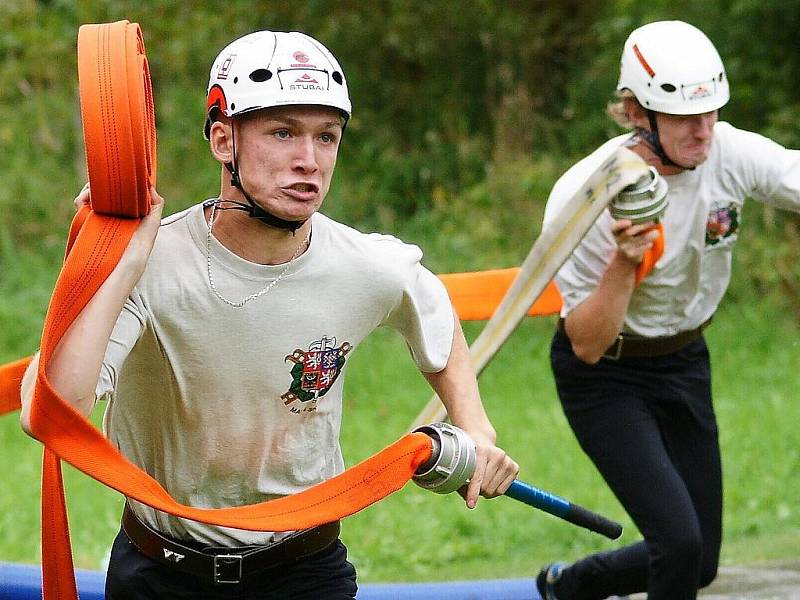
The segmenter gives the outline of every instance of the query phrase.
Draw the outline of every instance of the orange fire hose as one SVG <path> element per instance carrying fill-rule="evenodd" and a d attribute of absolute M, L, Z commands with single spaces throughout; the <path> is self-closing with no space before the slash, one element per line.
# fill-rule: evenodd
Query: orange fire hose
<path fill-rule="evenodd" d="M 649 274 L 663 254 L 665 246 L 665 237 L 663 224 L 659 222 L 652 229 L 657 230 L 659 234 L 653 243 L 652 247 L 647 250 L 644 254 L 642 260 L 637 267 L 635 277 L 635 281 L 637 285 Z"/>

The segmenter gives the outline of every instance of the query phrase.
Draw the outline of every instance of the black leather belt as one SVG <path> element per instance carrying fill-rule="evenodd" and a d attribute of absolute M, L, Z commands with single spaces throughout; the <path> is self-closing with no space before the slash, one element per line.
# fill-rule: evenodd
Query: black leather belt
<path fill-rule="evenodd" d="M 650 338 L 621 333 L 610 347 L 603 353 L 603 358 L 614 360 L 633 357 L 651 357 L 667 355 L 680 350 L 701 336 L 703 331 L 710 323 L 712 319 L 709 319 L 696 328 L 680 332 L 674 335 Z M 566 334 L 564 318 L 558 320 L 558 328 Z"/>
<path fill-rule="evenodd" d="M 269 545 L 234 547 L 203 547 L 194 548 L 165 536 L 139 520 L 126 503 L 122 519 L 122 530 L 141 553 L 164 565 L 218 584 L 239 584 L 247 576 L 266 569 L 287 564 L 320 552 L 333 544 L 338 539 L 341 522 L 337 521 L 314 528 L 295 532 L 279 541 Z"/>

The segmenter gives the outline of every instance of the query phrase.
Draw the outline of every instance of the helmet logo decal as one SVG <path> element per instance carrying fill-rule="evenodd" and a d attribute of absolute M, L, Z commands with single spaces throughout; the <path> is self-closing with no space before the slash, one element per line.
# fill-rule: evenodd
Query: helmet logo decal
<path fill-rule="evenodd" d="M 686 100 L 696 100 L 713 96 L 715 92 L 715 83 L 713 79 L 708 82 L 703 82 L 684 86 L 682 92 Z"/>
<path fill-rule="evenodd" d="M 220 64 L 217 75 L 217 79 L 227 79 L 231 67 L 237 55 L 235 54 L 231 54 L 226 57 L 224 61 Z"/>
<path fill-rule="evenodd" d="M 331 388 L 338 377 L 345 363 L 345 356 L 353 348 L 349 342 L 345 342 L 336 348 L 336 337 L 330 338 L 324 335 L 321 339 L 311 343 L 308 350 L 295 349 L 292 354 L 286 356 L 285 361 L 294 363 L 291 369 L 292 381 L 287 392 L 280 397 L 287 406 L 297 400 L 303 403 L 311 401 L 314 408 L 318 398 L 325 395 Z M 301 411 L 293 408 L 292 413 Z"/>
<path fill-rule="evenodd" d="M 288 90 L 293 91 L 298 91 L 302 90 L 309 91 L 325 91 L 330 89 L 329 81 L 331 77 L 327 71 L 313 68 L 309 65 L 304 65 L 299 68 L 279 69 L 277 72 L 281 87 L 284 90 L 283 75 L 288 74 L 293 71 L 304 73 L 297 76 L 291 83 L 287 83 Z M 325 85 L 321 84 L 317 78 L 323 76 L 326 78 Z"/>
<path fill-rule="evenodd" d="M 304 63 L 302 64 L 308 63 L 310 59 L 309 59 L 308 55 L 301 51 L 295 51 L 293 54 L 293 59 L 298 63 Z"/>
<path fill-rule="evenodd" d="M 306 73 L 295 80 L 289 87 L 290 90 L 324 90 L 324 89 L 315 78 Z"/>
<path fill-rule="evenodd" d="M 304 52 L 298 50 L 293 53 L 292 57 L 295 62 L 290 65 L 293 68 L 298 68 L 317 69 L 316 65 L 309 62 L 310 60 L 309 56 Z"/>
<path fill-rule="evenodd" d="M 655 76 L 655 72 L 646 60 L 639 49 L 637 44 L 633 44 L 633 51 L 642 66 L 651 78 Z"/>

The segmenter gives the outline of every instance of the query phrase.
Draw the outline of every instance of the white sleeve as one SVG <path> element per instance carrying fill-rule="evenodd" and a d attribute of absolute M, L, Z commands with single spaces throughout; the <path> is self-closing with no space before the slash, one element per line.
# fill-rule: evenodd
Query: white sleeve
<path fill-rule="evenodd" d="M 114 327 L 108 344 L 102 365 L 95 393 L 97 399 L 113 394 L 117 384 L 119 373 L 130 352 L 143 333 L 145 328 L 146 319 L 143 308 L 135 301 L 138 297 L 135 292 L 126 301 Z"/>
<path fill-rule="evenodd" d="M 561 267 L 554 278 L 562 298 L 561 316 L 564 317 L 587 298 L 597 286 L 615 250 L 616 246 L 611 230 L 613 220 L 606 210 L 598 218 Z M 622 138 L 617 138 L 602 146 L 594 153 L 575 164 L 557 180 L 547 201 L 543 223 L 543 229 L 551 223 L 588 178 L 601 163 L 600 159 L 608 156 L 609 152 L 620 145 Z"/>
<path fill-rule="evenodd" d="M 733 153 L 736 158 L 730 165 L 731 170 L 728 175 L 735 178 L 740 178 L 745 191 L 756 200 L 779 208 L 800 212 L 800 150 L 788 149 L 762 135 L 729 126 L 732 143 Z"/>
<path fill-rule="evenodd" d="M 400 301 L 387 316 L 383 323 L 399 331 L 408 345 L 415 363 L 420 370 L 427 373 L 439 372 L 446 367 L 452 346 L 454 330 L 454 313 L 450 299 L 442 281 L 417 261 L 408 272 L 403 285 Z"/>

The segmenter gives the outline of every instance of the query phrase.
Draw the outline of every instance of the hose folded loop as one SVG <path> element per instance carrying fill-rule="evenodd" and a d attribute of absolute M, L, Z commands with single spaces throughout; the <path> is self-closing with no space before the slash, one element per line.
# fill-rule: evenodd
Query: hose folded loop
<path fill-rule="evenodd" d="M 92 194 L 92 207 L 97 213 L 123 217 L 141 218 L 150 210 L 149 186 L 156 184 L 156 138 L 153 96 L 148 64 L 141 30 L 137 24 L 120 21 L 110 24 L 92 24 L 80 26 L 78 37 L 78 69 L 80 101 L 87 163 Z"/>

